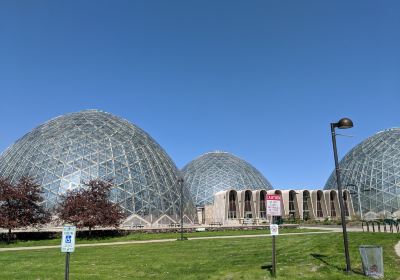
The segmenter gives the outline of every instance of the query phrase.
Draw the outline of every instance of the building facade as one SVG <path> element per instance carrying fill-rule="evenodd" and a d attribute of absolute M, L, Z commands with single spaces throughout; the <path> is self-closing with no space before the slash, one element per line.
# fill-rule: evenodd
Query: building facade
<path fill-rule="evenodd" d="M 261 224 L 268 223 L 271 218 L 268 214 L 266 208 L 266 200 L 267 194 L 278 194 L 282 197 L 281 204 L 282 218 L 285 220 L 333 220 L 340 219 L 340 208 L 337 190 L 249 190 L 239 190 L 229 189 L 215 193 L 214 204 L 198 208 L 198 220 L 205 224 L 235 225 L 252 224 Z M 346 218 L 351 219 L 355 217 L 352 199 L 348 190 L 344 190 L 343 195 Z"/>

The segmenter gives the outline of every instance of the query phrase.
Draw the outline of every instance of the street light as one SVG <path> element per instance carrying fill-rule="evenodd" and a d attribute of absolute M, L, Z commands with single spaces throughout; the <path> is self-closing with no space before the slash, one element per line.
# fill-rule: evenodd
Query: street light
<path fill-rule="evenodd" d="M 339 167 L 337 150 L 336 141 L 336 137 L 335 128 L 343 129 L 352 128 L 354 123 L 348 118 L 343 118 L 338 121 L 340 122 L 330 124 L 331 128 L 332 140 L 334 156 L 335 163 L 336 177 L 337 185 L 338 189 L 338 193 L 341 216 L 343 235 L 345 251 L 346 265 L 346 271 L 348 274 L 351 270 L 350 258 L 349 254 L 348 241 L 346 226 L 346 222 L 342 192 L 342 189 L 340 177 L 340 171 Z"/>
<path fill-rule="evenodd" d="M 184 179 L 181 177 L 179 177 L 178 180 L 178 182 L 180 186 L 180 231 L 181 235 L 179 239 L 177 240 L 180 241 L 187 240 L 187 238 L 183 236 L 183 191 Z"/>

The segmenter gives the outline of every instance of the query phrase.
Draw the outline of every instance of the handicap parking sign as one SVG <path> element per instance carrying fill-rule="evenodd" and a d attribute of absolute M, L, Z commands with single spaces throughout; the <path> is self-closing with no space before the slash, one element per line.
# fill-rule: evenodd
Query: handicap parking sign
<path fill-rule="evenodd" d="M 74 252 L 75 244 L 76 227 L 74 226 L 64 226 L 62 235 L 61 252 Z"/>

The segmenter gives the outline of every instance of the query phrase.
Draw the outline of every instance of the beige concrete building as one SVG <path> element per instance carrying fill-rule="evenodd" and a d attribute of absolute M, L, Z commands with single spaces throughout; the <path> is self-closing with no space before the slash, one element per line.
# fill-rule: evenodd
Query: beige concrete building
<path fill-rule="evenodd" d="M 238 191 L 231 189 L 218 192 L 214 195 L 214 204 L 198 208 L 198 217 L 199 223 L 211 225 L 215 224 L 222 225 L 230 225 L 259 224 L 268 223 L 270 219 L 266 210 L 266 198 L 267 194 L 277 194 L 281 195 L 281 199 L 282 218 L 286 220 L 290 219 L 297 220 L 295 219 L 306 220 L 310 219 L 319 220 L 335 220 L 340 218 L 340 209 L 338 197 L 338 192 L 335 190 L 242 190 Z M 349 220 L 355 217 L 352 199 L 348 190 L 343 190 L 343 196 L 346 216 Z"/>

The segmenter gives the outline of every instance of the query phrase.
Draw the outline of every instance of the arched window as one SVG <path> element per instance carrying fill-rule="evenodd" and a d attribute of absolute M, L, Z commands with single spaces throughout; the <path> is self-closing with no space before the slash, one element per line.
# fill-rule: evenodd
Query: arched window
<path fill-rule="evenodd" d="M 250 191 L 245 191 L 245 202 L 244 213 L 244 217 L 247 218 L 251 219 L 252 217 L 252 208 L 251 204 L 252 196 L 252 192 Z"/>
<path fill-rule="evenodd" d="M 317 194 L 317 216 L 318 218 L 322 218 L 323 216 L 322 204 L 321 200 L 322 198 L 322 192 L 318 191 Z"/>
<path fill-rule="evenodd" d="M 303 194 L 303 219 L 306 220 L 310 219 L 310 193 L 308 191 L 304 191 Z"/>
<path fill-rule="evenodd" d="M 230 191 L 229 196 L 229 204 L 228 219 L 236 219 L 237 217 L 236 201 L 237 195 L 235 191 Z"/>
<path fill-rule="evenodd" d="M 265 219 L 267 217 L 266 212 L 266 193 L 265 191 L 261 191 L 260 194 L 259 207 L 260 205 L 259 209 L 260 213 L 260 218 L 264 218 Z"/>
<path fill-rule="evenodd" d="M 348 193 L 346 191 L 344 192 L 343 193 L 344 206 L 345 212 L 345 216 L 351 216 L 349 215 L 348 202 Z"/>
<path fill-rule="evenodd" d="M 296 192 L 294 191 L 290 191 L 289 194 L 289 216 L 293 218 L 294 219 L 296 215 L 296 209 L 295 204 L 296 196 Z"/>
<path fill-rule="evenodd" d="M 331 213 L 331 217 L 336 217 L 335 199 L 335 194 L 332 190 L 330 193 L 330 199 Z"/>

